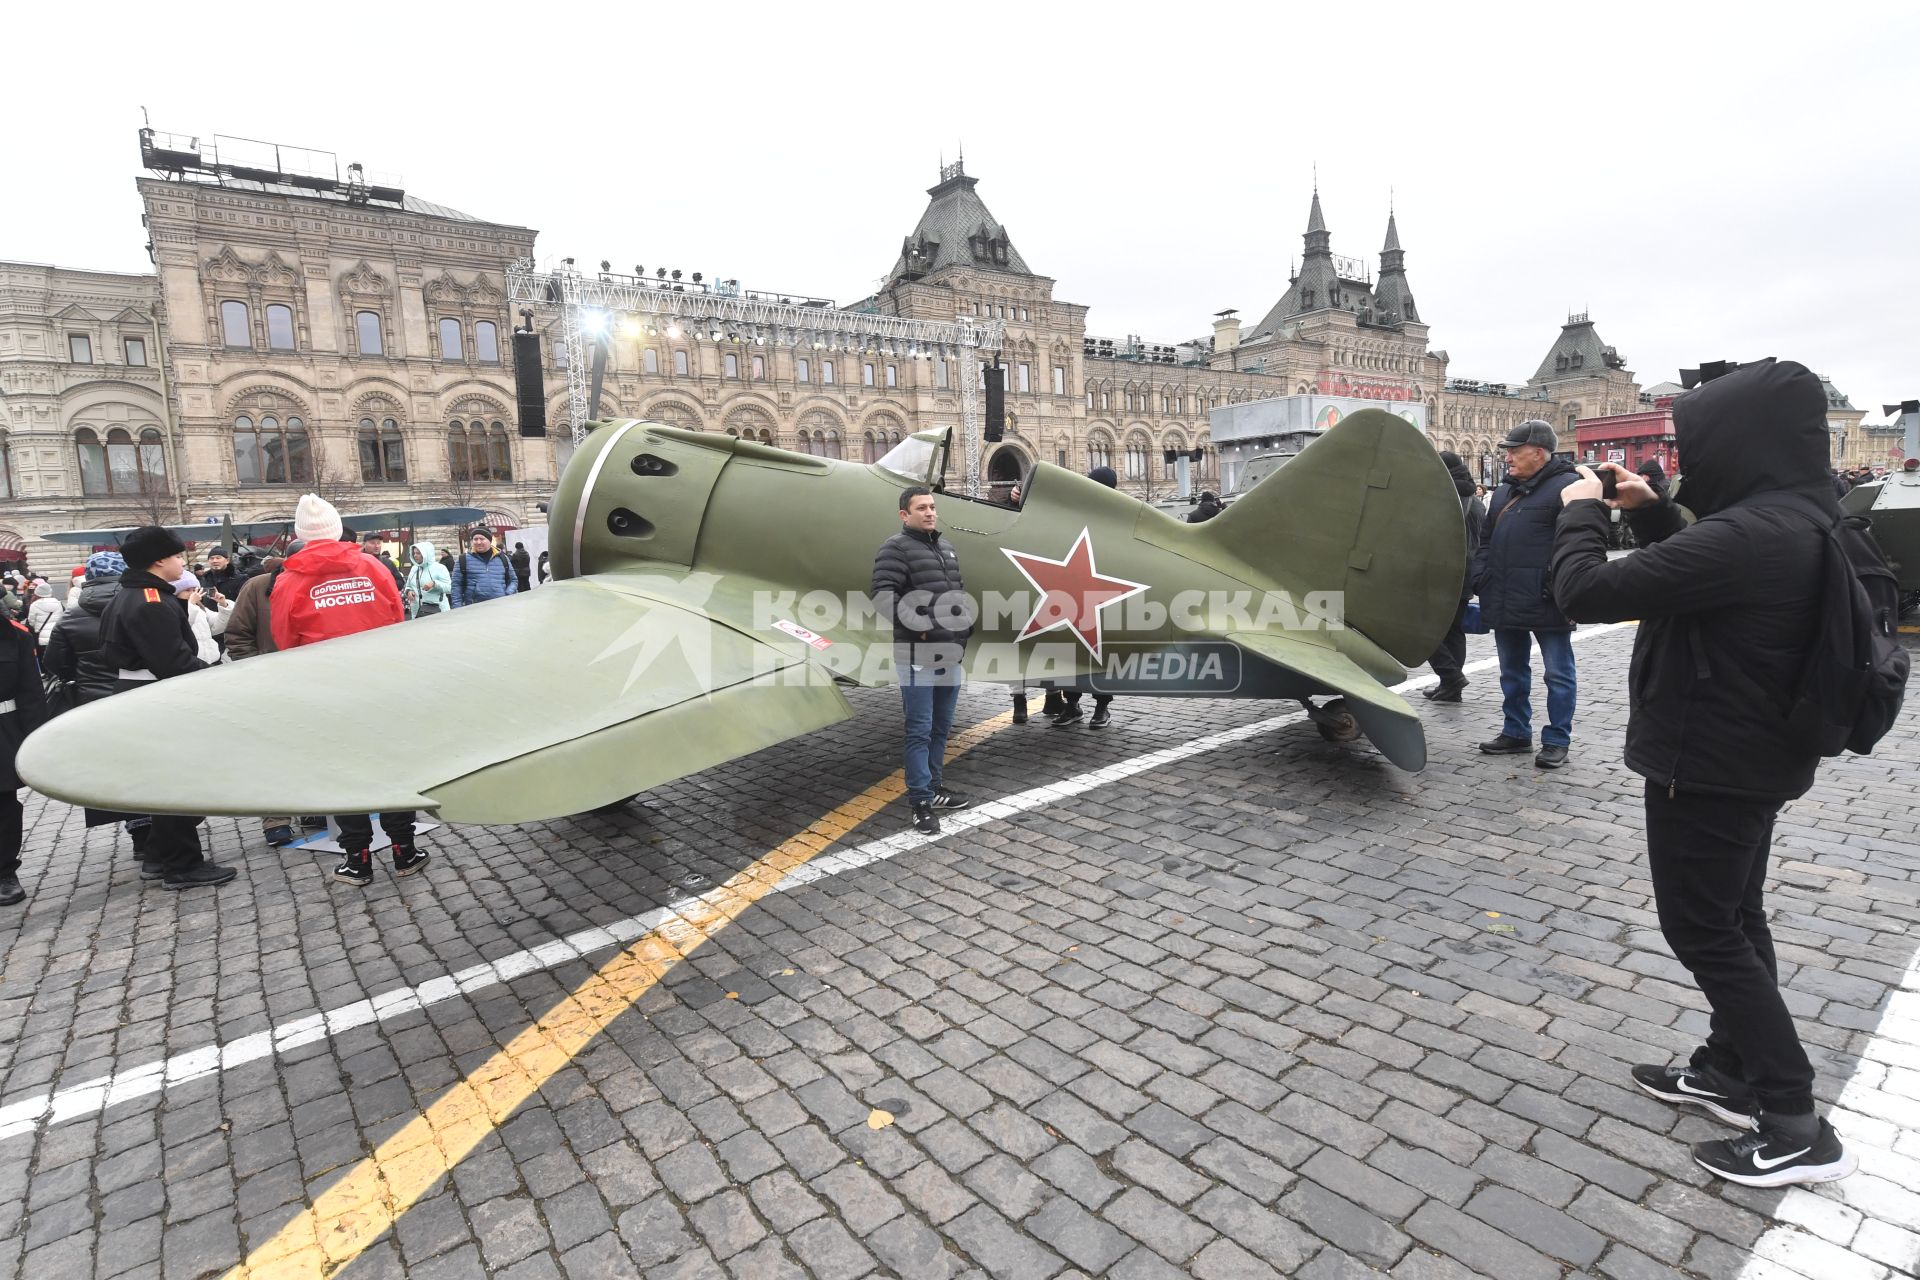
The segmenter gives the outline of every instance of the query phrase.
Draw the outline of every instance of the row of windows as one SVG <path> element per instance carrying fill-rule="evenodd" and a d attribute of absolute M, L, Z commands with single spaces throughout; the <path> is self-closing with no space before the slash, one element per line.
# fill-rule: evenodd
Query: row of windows
<path fill-rule="evenodd" d="M 91 364 L 95 362 L 91 336 L 84 334 L 68 334 L 70 362 L 78 364 Z M 133 367 L 144 367 L 148 364 L 146 339 L 139 337 L 128 337 L 123 339 L 124 364 Z"/>
<path fill-rule="evenodd" d="M 960 314 L 970 314 L 988 318 L 996 318 L 1026 322 L 1031 318 L 1028 308 L 1013 305 L 991 304 L 972 302 L 963 305 L 960 309 Z"/>
<path fill-rule="evenodd" d="M 83 494 L 88 495 L 132 495 L 161 492 L 166 490 L 166 466 L 162 435 L 157 428 L 141 429 L 137 438 L 126 428 L 108 429 L 104 440 L 91 428 L 82 428 L 76 434 Z"/>
<path fill-rule="evenodd" d="M 230 348 L 255 349 L 256 342 L 248 303 L 227 299 L 220 304 L 223 343 Z M 292 309 L 282 303 L 265 306 L 267 350 L 292 351 L 297 349 Z M 384 355 L 383 319 L 378 311 L 362 310 L 355 312 L 355 331 L 358 355 Z M 457 317 L 443 317 L 437 322 L 441 361 L 462 363 L 466 358 L 465 325 Z M 500 357 L 498 326 L 494 321 L 480 320 L 472 324 L 473 360 L 483 363 L 499 363 Z"/>

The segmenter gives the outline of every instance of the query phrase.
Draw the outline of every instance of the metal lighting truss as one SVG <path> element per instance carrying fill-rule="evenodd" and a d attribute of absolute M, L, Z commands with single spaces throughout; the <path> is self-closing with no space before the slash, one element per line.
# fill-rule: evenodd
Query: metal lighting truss
<path fill-rule="evenodd" d="M 567 378 L 569 420 L 575 445 L 584 439 L 589 418 L 587 316 L 641 315 L 668 322 L 685 321 L 692 332 L 754 343 L 853 352 L 878 350 L 897 355 L 949 356 L 955 360 L 961 402 L 967 493 L 978 494 L 981 484 L 980 355 L 1002 349 L 1005 323 L 995 320 L 936 321 L 775 301 L 742 293 L 699 288 L 689 291 L 632 277 L 589 277 L 570 264 L 542 272 L 528 257 L 514 262 L 507 271 L 508 293 L 513 303 L 559 308 Z"/>

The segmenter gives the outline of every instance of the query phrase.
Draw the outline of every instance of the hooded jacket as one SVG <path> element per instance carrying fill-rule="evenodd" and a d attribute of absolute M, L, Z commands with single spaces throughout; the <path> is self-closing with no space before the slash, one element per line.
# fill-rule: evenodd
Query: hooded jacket
<path fill-rule="evenodd" d="M 1819 753 L 1789 730 L 1783 708 L 1807 660 L 1822 583 L 1824 533 L 1840 515 L 1827 472 L 1826 400 L 1817 377 L 1800 364 L 1769 359 L 1740 367 L 1674 401 L 1676 443 L 1687 464 L 1683 496 L 1694 523 L 1667 497 L 1629 515 L 1641 551 L 1610 563 L 1605 559 L 1606 506 L 1592 499 L 1574 502 L 1560 516 L 1554 550 L 1554 590 L 1569 616 L 1589 622 L 1640 619 L 1630 670 L 1626 762 L 1631 769 L 1675 794 L 1686 790 L 1782 804 L 1805 793 L 1813 781 Z"/>
<path fill-rule="evenodd" d="M 509 558 L 496 548 L 483 555 L 467 551 L 459 555 L 451 572 L 452 599 L 455 607 L 463 607 L 514 594 L 518 591 L 517 575 Z"/>
<path fill-rule="evenodd" d="M 277 557 L 269 557 L 263 564 L 262 571 L 249 577 L 242 586 L 236 599 L 225 632 L 227 655 L 233 661 L 277 651 L 271 628 L 270 599 L 273 587 L 284 561 Z"/>
<path fill-rule="evenodd" d="M 400 621 L 404 615 L 399 593 L 388 566 L 350 542 L 316 541 L 288 559 L 281 570 L 270 594 L 273 638 L 278 649 L 289 650 L 307 644 L 356 633 Z"/>
<path fill-rule="evenodd" d="M 44 647 L 50 639 L 53 628 L 65 610 L 61 602 L 53 597 L 51 585 L 43 583 L 35 590 L 35 597 L 28 610 L 27 625 L 37 644 Z"/>
<path fill-rule="evenodd" d="M 1507 479 L 1489 499 L 1473 560 L 1472 584 L 1480 598 L 1483 617 L 1490 628 L 1540 631 L 1572 629 L 1551 593 L 1549 572 L 1556 522 L 1561 510 L 1559 491 L 1580 478 L 1572 464 L 1561 458 L 1550 458 L 1540 471 L 1525 480 Z"/>
<path fill-rule="evenodd" d="M 118 668 L 107 664 L 102 653 L 102 619 L 108 604 L 119 589 L 119 577 L 113 576 L 84 579 L 77 603 L 64 613 L 52 631 L 43 660 L 45 668 L 67 682 L 77 685 L 77 700 L 83 704 L 115 693 Z"/>
<path fill-rule="evenodd" d="M 415 616 L 446 611 L 452 607 L 450 598 L 451 582 L 449 572 L 436 560 L 436 549 L 430 541 L 420 541 L 413 544 L 410 550 L 410 561 L 417 552 L 419 559 L 412 563 L 403 583 L 403 593 L 414 593 L 414 602 L 411 611 Z"/>

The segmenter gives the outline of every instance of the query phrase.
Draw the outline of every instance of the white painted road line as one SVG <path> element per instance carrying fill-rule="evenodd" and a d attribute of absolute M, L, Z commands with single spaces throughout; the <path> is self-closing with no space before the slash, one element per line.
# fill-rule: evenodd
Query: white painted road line
<path fill-rule="evenodd" d="M 695 895 L 611 924 L 586 929 L 495 960 L 237 1038 L 0 1106 L 0 1141 L 158 1092 L 164 1088 L 268 1058 L 285 1050 L 484 989 L 636 940 L 705 900 L 705 895 Z M 880 862 L 952 835 L 1023 813 L 1266 733 L 1305 717 L 1296 711 L 1197 738 L 942 817 L 943 835 L 929 837 L 912 830 L 872 840 L 844 852 L 821 855 L 789 873 L 774 889 L 779 893 Z M 1574 642 L 1590 641 L 1626 628 L 1632 624 L 1601 624 L 1576 630 Z M 1402 695 L 1433 684 L 1436 677 L 1422 674 L 1392 687 Z M 1477 673 L 1498 667 L 1496 658 L 1469 664 L 1464 670 Z"/>
<path fill-rule="evenodd" d="M 1737 1280 L 1885 1280 L 1889 1277 L 1920 1275 L 1920 1087 L 1920 955 L 1916 955 L 1890 1000 L 1854 1074 L 1828 1116 L 1860 1164 L 1858 1173 L 1815 1190 L 1801 1186 L 1789 1189 L 1774 1214 L 1781 1222 L 1759 1238 Z"/>

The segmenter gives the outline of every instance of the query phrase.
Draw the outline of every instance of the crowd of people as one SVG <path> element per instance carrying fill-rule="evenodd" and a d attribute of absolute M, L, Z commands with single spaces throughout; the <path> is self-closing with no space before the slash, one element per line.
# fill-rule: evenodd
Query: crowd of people
<path fill-rule="evenodd" d="M 387 623 L 428 617 L 528 590 L 550 575 L 544 551 L 536 568 L 523 543 L 506 553 L 486 526 L 475 526 L 458 556 L 422 539 L 408 546 L 404 561 L 395 559 L 383 534 L 369 533 L 356 541 L 344 535 L 337 512 L 320 498 L 307 494 L 296 514 L 293 541 L 272 555 L 217 545 L 189 565 L 186 544 L 160 525 L 135 530 L 117 550 L 95 551 L 59 588 L 42 574 L 0 576 L 0 608 L 7 624 L 0 648 L 0 703 L 0 747 L 10 771 L 15 750 L 38 723 L 73 707 L 216 664 L 240 661 Z M 143 878 L 180 890 L 224 884 L 234 877 L 233 869 L 209 863 L 201 853 L 197 817 L 89 812 L 88 826 L 124 823 Z M 18 873 L 23 818 L 16 777 L 0 805 L 0 907 L 25 900 Z M 371 828 L 365 815 L 334 815 L 346 854 L 334 876 L 350 884 L 369 884 Z M 330 575 L 364 577 L 374 583 L 377 602 L 319 611 L 311 607 L 312 591 Z M 428 857 L 411 843 L 412 815 L 381 815 L 394 846 L 396 875 L 412 874 Z M 325 816 L 283 815 L 261 819 L 262 838 L 271 846 L 291 845 L 302 828 L 324 828 Z"/>

